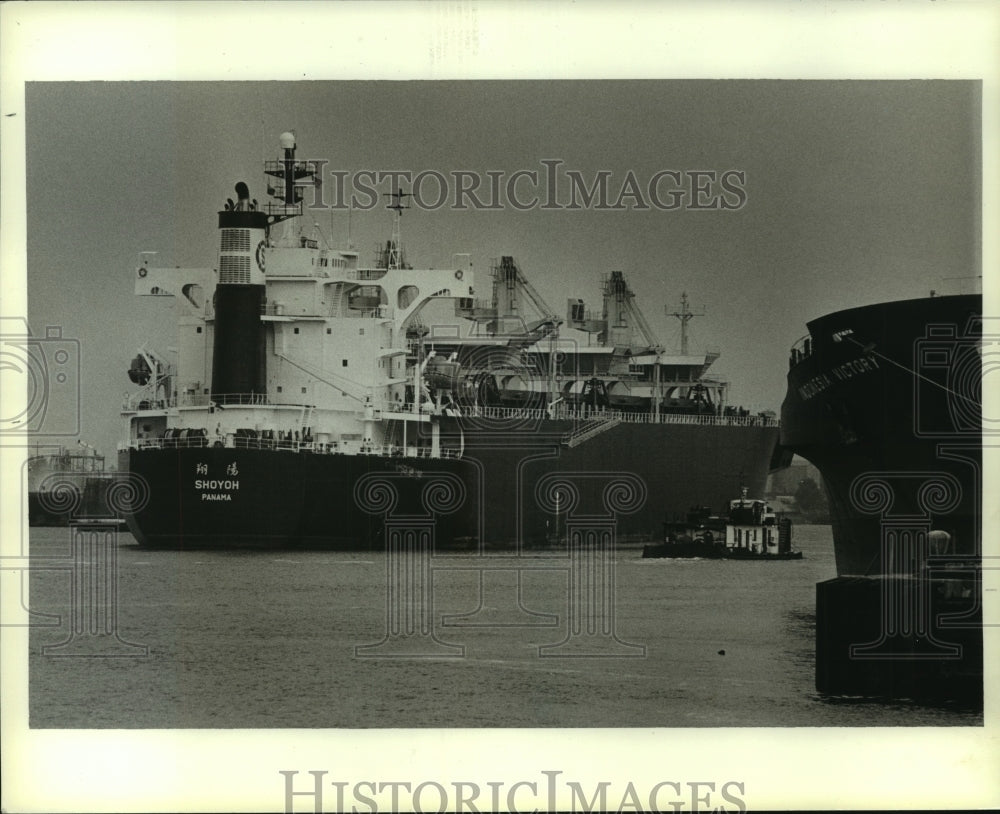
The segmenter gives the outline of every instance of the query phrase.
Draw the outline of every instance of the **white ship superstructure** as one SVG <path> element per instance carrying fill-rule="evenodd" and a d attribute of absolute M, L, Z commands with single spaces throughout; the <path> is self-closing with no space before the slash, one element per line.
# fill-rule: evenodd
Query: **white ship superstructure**
<path fill-rule="evenodd" d="M 388 451 L 403 455 L 440 455 L 432 428 L 426 433 L 407 432 L 407 424 L 431 422 L 414 395 L 418 365 L 407 365 L 407 327 L 426 304 L 435 299 L 472 296 L 473 276 L 471 266 L 415 270 L 403 266 L 400 251 L 388 251 L 386 267 L 362 267 L 357 251 L 329 248 L 318 231 L 308 236 L 295 227 L 301 211 L 301 185 L 316 182 L 315 167 L 295 160 L 294 136 L 282 135 L 283 160 L 268 163 L 268 172 L 283 173 L 287 183 L 283 189 L 268 188 L 281 202 L 259 207 L 244 183 L 237 185 L 237 199 L 219 213 L 220 245 L 218 269 L 155 268 L 145 254 L 136 272 L 136 294 L 175 297 L 181 309 L 177 364 L 173 367 L 145 349 L 133 365 L 133 379 L 145 388 L 129 397 L 124 413 L 129 422 L 128 444 L 140 447 L 164 443 L 255 446 L 291 446 L 312 451 L 363 454 Z"/>

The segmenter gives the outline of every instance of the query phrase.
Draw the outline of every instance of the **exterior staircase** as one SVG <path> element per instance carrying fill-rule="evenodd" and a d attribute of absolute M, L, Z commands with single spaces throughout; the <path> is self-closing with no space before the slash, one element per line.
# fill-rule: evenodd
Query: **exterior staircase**
<path fill-rule="evenodd" d="M 616 417 L 601 417 L 586 422 L 574 431 L 565 435 L 561 440 L 562 445 L 571 448 L 577 446 L 606 431 L 616 426 L 621 423 L 621 419 Z"/>

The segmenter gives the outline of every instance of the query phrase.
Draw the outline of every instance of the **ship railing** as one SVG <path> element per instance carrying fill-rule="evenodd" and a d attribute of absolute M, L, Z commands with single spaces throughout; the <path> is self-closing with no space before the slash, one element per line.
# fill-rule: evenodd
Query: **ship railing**
<path fill-rule="evenodd" d="M 290 319 L 317 320 L 331 317 L 344 318 L 388 319 L 394 318 L 394 311 L 389 305 L 382 305 L 359 308 L 344 306 L 338 309 L 334 309 L 327 313 L 308 312 L 297 305 L 298 310 L 286 303 L 276 302 L 269 302 L 261 305 L 261 314 L 267 316 L 286 317 Z"/>
<path fill-rule="evenodd" d="M 573 409 L 560 404 L 553 409 L 486 406 L 474 406 L 462 410 L 462 417 L 501 420 L 538 420 L 545 419 L 585 421 L 612 421 L 637 424 L 669 424 L 758 427 L 779 427 L 779 421 L 774 417 L 763 415 L 748 415 L 682 414 L 661 412 L 658 417 L 651 413 L 581 408 Z"/>
<path fill-rule="evenodd" d="M 299 452 L 323 455 L 353 454 L 406 458 L 460 458 L 460 451 L 449 448 L 440 448 L 436 456 L 430 447 L 404 447 L 391 444 L 378 445 L 353 442 L 319 442 L 311 440 L 235 437 L 227 441 L 220 437 L 197 435 L 191 437 L 169 438 L 158 437 L 133 439 L 119 443 L 117 447 L 119 452 L 131 450 L 198 448 L 219 447 L 254 450 Z"/>
<path fill-rule="evenodd" d="M 490 317 L 496 317 L 497 308 L 492 300 L 468 297 L 466 298 L 458 298 L 455 302 L 455 313 L 462 315 L 471 315 L 473 314 Z"/>
<path fill-rule="evenodd" d="M 349 269 L 344 271 L 338 275 L 344 279 L 362 281 L 375 281 L 383 278 L 387 273 L 387 269 L 359 268 L 361 269 Z"/>
<path fill-rule="evenodd" d="M 789 367 L 791 368 L 810 356 L 813 350 L 813 344 L 811 335 L 807 334 L 796 341 L 791 348 L 789 362 Z"/>
<path fill-rule="evenodd" d="M 736 415 L 690 414 L 661 413 L 658 419 L 649 413 L 618 413 L 624 423 L 650 423 L 696 425 L 722 426 L 763 427 L 776 427 L 780 425 L 778 419 L 769 416 L 755 415 L 740 416 Z"/>
<path fill-rule="evenodd" d="M 301 203 L 291 204 L 267 202 L 260 210 L 270 215 L 280 216 L 286 218 L 296 216 L 300 216 L 302 212 L 302 208 Z"/>
<path fill-rule="evenodd" d="M 144 394 L 127 394 L 123 402 L 123 410 L 162 410 L 180 407 L 208 407 L 214 405 L 224 408 L 228 406 L 269 406 L 286 404 L 282 402 L 273 400 L 266 394 L 256 393 L 199 394 L 193 393 L 185 393 L 165 399 L 153 399 Z M 288 402 L 294 406 L 301 406 L 296 403 Z"/>
<path fill-rule="evenodd" d="M 362 444 L 357 452 L 363 455 L 373 455 L 385 457 L 416 458 L 426 459 L 439 458 L 446 458 L 450 459 L 462 457 L 458 450 L 441 447 L 436 455 L 430 447 L 414 447 L 406 448 L 393 444 L 380 445 Z"/>
<path fill-rule="evenodd" d="M 208 406 L 215 405 L 224 408 L 230 406 L 260 406 L 273 404 L 266 393 L 227 393 L 225 394 L 185 394 L 180 397 L 179 406 Z"/>
<path fill-rule="evenodd" d="M 293 167 L 297 179 L 309 174 L 321 174 L 324 161 L 294 160 Z M 286 170 L 286 159 L 268 159 L 264 161 L 265 166 L 264 172 L 283 180 Z M 282 190 L 271 187 L 269 181 L 268 194 L 277 196 Z"/>
<path fill-rule="evenodd" d="M 371 307 L 355 308 L 348 306 L 344 306 L 331 312 L 330 316 L 340 318 L 388 319 L 394 318 L 394 311 L 389 305 L 380 305 Z"/>
<path fill-rule="evenodd" d="M 125 451 L 132 449 L 167 449 L 190 448 L 203 448 L 213 446 L 208 436 L 193 436 L 195 437 L 165 438 L 160 437 L 132 439 L 118 444 L 118 452 Z"/>
<path fill-rule="evenodd" d="M 175 397 L 167 399 L 159 399 L 149 398 L 148 394 L 138 394 L 126 394 L 121 407 L 125 411 L 164 410 L 178 406 Z"/>
<path fill-rule="evenodd" d="M 487 406 L 473 406 L 462 411 L 462 417 L 475 418 L 482 418 L 498 420 L 517 419 L 539 420 L 549 417 L 549 411 L 543 408 L 514 408 Z"/>
<path fill-rule="evenodd" d="M 261 314 L 269 316 L 282 316 L 292 318 L 301 318 L 316 319 L 325 318 L 326 314 L 321 314 L 317 312 L 310 313 L 297 306 L 300 310 L 296 311 L 288 303 L 276 302 L 268 302 L 261 305 Z"/>

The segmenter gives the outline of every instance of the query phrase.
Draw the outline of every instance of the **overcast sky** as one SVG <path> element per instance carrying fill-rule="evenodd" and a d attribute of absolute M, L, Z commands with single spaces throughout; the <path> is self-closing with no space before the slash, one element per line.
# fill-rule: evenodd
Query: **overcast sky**
<path fill-rule="evenodd" d="M 599 279 L 613 268 L 625 271 L 652 326 L 669 350 L 679 346 L 679 323 L 664 313 L 686 291 L 694 308 L 707 312 L 691 324 L 691 347 L 722 350 L 712 372 L 731 380 L 730 401 L 758 410 L 781 408 L 789 348 L 805 331 L 805 322 L 833 310 L 885 300 L 924 296 L 945 278 L 980 274 L 980 84 L 960 81 L 643 81 L 314 82 L 224 83 L 133 82 L 30 83 L 26 90 L 29 320 L 36 334 L 55 324 L 82 343 L 82 437 L 112 457 L 129 361 L 143 342 L 162 350 L 175 344 L 171 301 L 134 297 L 132 277 L 138 251 L 158 251 L 157 265 L 216 266 L 216 214 L 239 180 L 249 183 L 252 197 L 264 199 L 262 160 L 277 157 L 279 133 L 292 128 L 298 136 L 299 157 L 328 160 L 326 198 L 333 198 L 332 171 L 476 172 L 503 171 L 505 180 L 520 169 L 546 174 L 542 159 L 556 159 L 588 180 L 606 170 L 612 200 L 631 171 L 645 192 L 649 179 L 662 170 L 745 172 L 745 203 L 736 211 L 651 208 L 645 211 L 551 210 L 408 210 L 402 228 L 409 261 L 416 267 L 450 265 L 455 252 L 469 252 L 477 271 L 477 294 L 487 295 L 490 259 L 512 253 L 555 311 L 564 315 L 568 296 L 600 308 Z M 351 237 L 369 263 L 375 243 L 388 237 L 392 219 L 382 204 L 351 216 Z M 347 239 L 348 215 L 342 211 L 312 216 L 338 245 Z M 437 185 L 428 180 L 423 197 L 434 198 Z M 528 200 L 531 185 L 521 183 L 518 195 Z M 561 173 L 560 202 L 569 198 Z"/>

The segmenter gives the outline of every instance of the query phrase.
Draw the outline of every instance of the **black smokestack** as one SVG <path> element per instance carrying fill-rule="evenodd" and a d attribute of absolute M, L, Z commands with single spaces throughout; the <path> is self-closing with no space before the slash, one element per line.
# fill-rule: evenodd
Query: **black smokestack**
<path fill-rule="evenodd" d="M 234 185 L 238 200 L 235 206 L 219 213 L 220 245 L 218 276 L 215 298 L 215 322 L 211 392 L 213 401 L 220 403 L 245 403 L 266 392 L 265 335 L 261 317 L 265 296 L 264 254 L 267 234 L 267 215 L 251 209 L 248 185 L 242 181 Z"/>
<path fill-rule="evenodd" d="M 235 185 L 235 190 L 237 194 L 238 201 L 237 208 L 240 210 L 245 210 L 249 209 L 249 190 L 247 184 L 241 181 Z"/>

